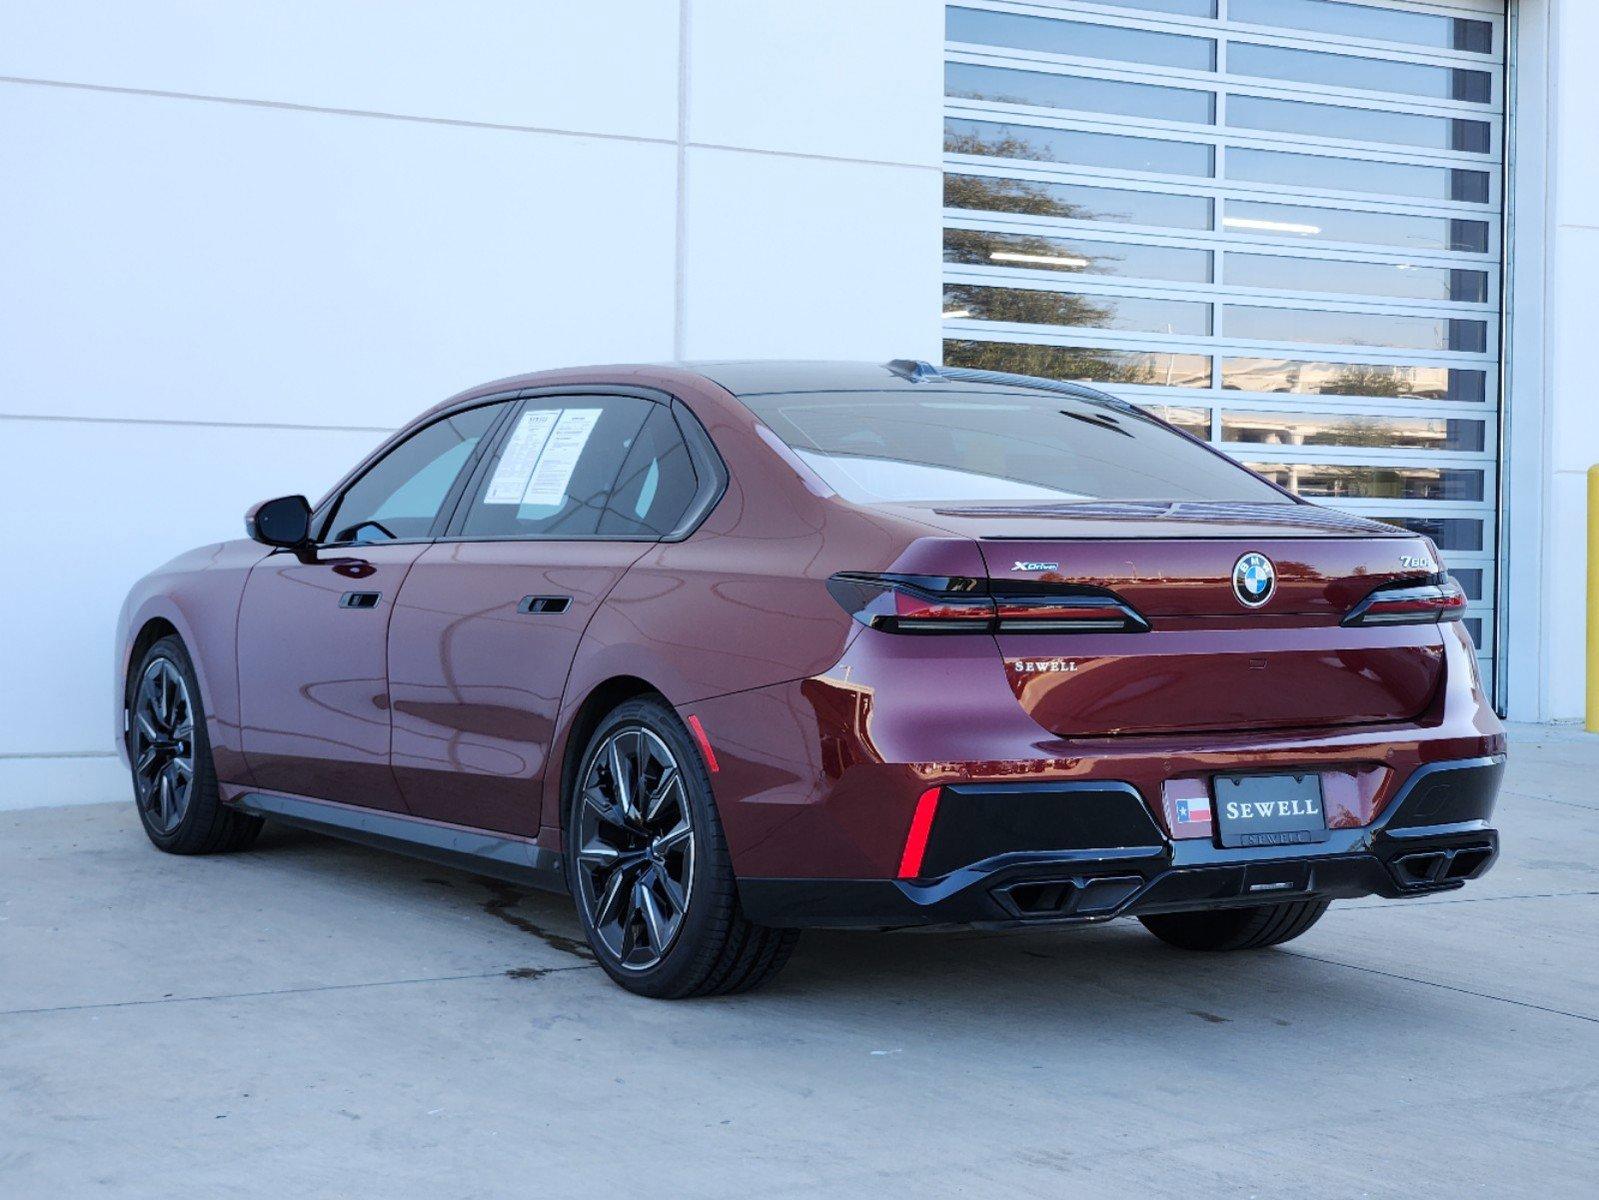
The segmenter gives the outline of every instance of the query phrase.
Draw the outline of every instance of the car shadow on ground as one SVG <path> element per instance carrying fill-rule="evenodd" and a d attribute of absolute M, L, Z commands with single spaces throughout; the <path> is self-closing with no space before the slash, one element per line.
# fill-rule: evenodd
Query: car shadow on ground
<path fill-rule="evenodd" d="M 1356 1036 L 1379 1004 L 1391 1019 L 1412 1008 L 1420 1015 L 1442 998 L 1417 987 L 1398 993 L 1384 977 L 1323 956 L 1305 940 L 1292 946 L 1238 954 L 1180 952 L 1154 939 L 1133 919 L 1105 924 L 1044 930 L 900 932 L 807 931 L 786 970 L 768 987 L 747 995 L 696 1003 L 735 1006 L 752 1014 L 774 1007 L 823 1019 L 848 1014 L 872 1026 L 888 1015 L 914 1009 L 918 1022 L 945 1026 L 950 1035 L 978 1026 L 991 1036 L 1048 1032 L 1052 1038 L 1075 1026 L 1084 1034 L 1148 1036 L 1153 1017 L 1191 1031 L 1201 1027 L 1286 1028 L 1312 1020 L 1323 1034 L 1335 1036 L 1340 1025 Z M 264 833 L 253 854 L 272 856 L 280 868 L 357 882 L 372 902 L 405 909 L 474 908 L 504 924 L 505 960 L 514 964 L 532 937 L 543 950 L 554 950 L 585 971 L 560 971 L 564 985 L 612 989 L 595 966 L 567 896 L 511 884 L 277 825 Z M 512 967 L 506 974 L 548 985 L 546 969 Z M 1335 928 L 1338 908 L 1326 919 Z"/>

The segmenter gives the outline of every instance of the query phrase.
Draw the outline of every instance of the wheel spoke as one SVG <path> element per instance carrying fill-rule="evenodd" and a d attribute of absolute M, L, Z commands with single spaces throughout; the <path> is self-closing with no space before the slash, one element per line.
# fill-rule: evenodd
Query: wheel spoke
<path fill-rule="evenodd" d="M 630 907 L 628 916 L 623 924 L 622 929 L 620 956 L 625 963 L 632 959 L 638 947 L 640 923 L 636 911 Z"/>
<path fill-rule="evenodd" d="M 634 795 L 634 782 L 631 776 L 631 761 L 624 753 L 621 747 L 621 735 L 616 735 L 609 744 L 609 765 L 615 801 L 628 821 L 637 820 Z"/>
<path fill-rule="evenodd" d="M 139 757 L 135 767 L 136 772 L 141 776 L 146 775 L 159 758 L 159 753 L 155 747 L 151 746 L 146 748 Z"/>
<path fill-rule="evenodd" d="M 605 924 L 610 922 L 615 914 L 619 898 L 623 896 L 626 870 L 619 868 L 611 872 L 603 892 L 595 906 L 595 920 L 597 924 Z"/>
<path fill-rule="evenodd" d="M 654 822 L 679 785 L 679 772 L 675 765 L 667 766 L 655 787 L 650 793 L 646 803 L 645 818 L 647 822 Z"/>
<path fill-rule="evenodd" d="M 619 830 L 626 830 L 628 823 L 621 809 L 608 798 L 603 793 L 597 786 L 589 786 L 583 793 L 584 804 L 598 816 L 600 822 Z"/>
<path fill-rule="evenodd" d="M 657 870 L 656 876 L 672 908 L 672 915 L 674 919 L 680 916 L 686 907 L 686 894 L 684 888 L 665 869 Z"/>
<path fill-rule="evenodd" d="M 608 866 L 617 862 L 622 853 L 617 848 L 596 839 L 588 842 L 580 849 L 578 856 L 580 862 L 600 867 Z"/>
<path fill-rule="evenodd" d="M 642 915 L 651 951 L 657 956 L 663 953 L 669 939 L 670 931 L 646 876 L 634 884 L 634 903 Z"/>
<path fill-rule="evenodd" d="M 153 731 L 159 728 L 159 682 L 157 673 L 151 673 L 145 677 L 140 686 L 138 701 L 140 713 Z"/>
<path fill-rule="evenodd" d="M 683 845 L 692 838 L 692 829 L 685 818 L 679 824 L 656 840 L 655 844 L 660 853 L 665 854 Z"/>

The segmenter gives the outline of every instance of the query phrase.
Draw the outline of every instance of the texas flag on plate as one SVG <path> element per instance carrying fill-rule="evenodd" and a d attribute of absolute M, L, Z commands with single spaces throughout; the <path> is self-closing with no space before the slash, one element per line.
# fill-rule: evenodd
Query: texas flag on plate
<path fill-rule="evenodd" d="M 1213 811 L 1209 780 L 1203 777 L 1180 776 L 1165 780 L 1163 785 L 1162 806 L 1171 837 L 1181 839 L 1209 837 L 1212 833 Z"/>

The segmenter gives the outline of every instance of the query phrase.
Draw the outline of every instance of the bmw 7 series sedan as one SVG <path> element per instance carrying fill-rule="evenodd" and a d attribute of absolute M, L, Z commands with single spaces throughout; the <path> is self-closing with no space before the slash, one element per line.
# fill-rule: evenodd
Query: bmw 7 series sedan
<path fill-rule="evenodd" d="M 1460 616 L 1466 600 L 1426 536 L 1309 504 L 1133 404 L 1075 384 L 895 360 L 888 363 L 738 362 L 566 369 L 487 383 L 436 406 L 387 440 L 314 506 L 298 494 L 258 503 L 244 519 L 248 537 L 189 551 L 138 582 L 120 613 L 115 725 L 147 837 L 175 855 L 242 850 L 271 819 L 570 894 L 596 960 L 624 988 L 659 998 L 741 992 L 773 977 L 805 928 L 1052 927 L 1134 916 L 1157 938 L 1188 951 L 1252 950 L 1300 936 L 1339 898 L 1419 896 L 1459 887 L 1491 867 L 1499 846 L 1491 820 L 1506 750 Z"/>

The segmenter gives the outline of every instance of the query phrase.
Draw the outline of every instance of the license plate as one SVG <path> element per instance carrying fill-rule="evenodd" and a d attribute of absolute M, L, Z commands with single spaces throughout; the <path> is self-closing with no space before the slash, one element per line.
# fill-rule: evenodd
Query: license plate
<path fill-rule="evenodd" d="M 1321 780 L 1319 773 L 1276 775 L 1217 775 L 1213 780 L 1216 825 L 1222 847 L 1251 847 L 1301 844 L 1325 841 L 1328 836 L 1324 813 Z"/>

